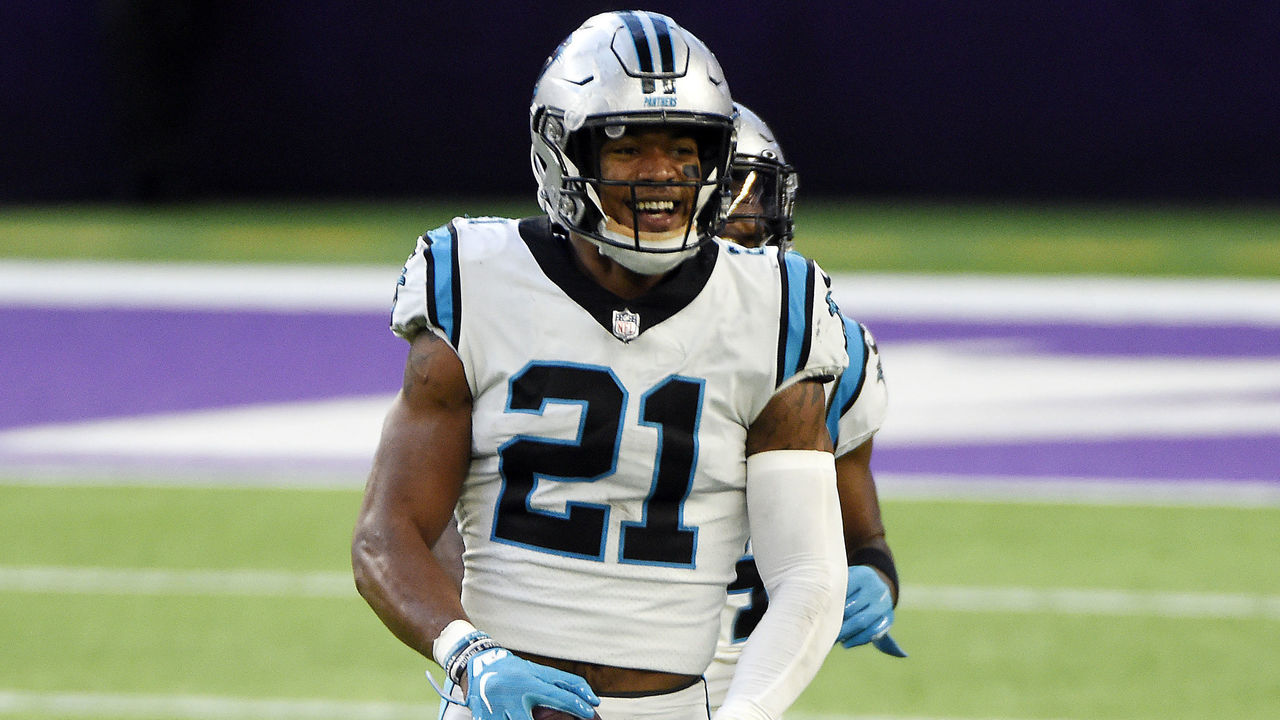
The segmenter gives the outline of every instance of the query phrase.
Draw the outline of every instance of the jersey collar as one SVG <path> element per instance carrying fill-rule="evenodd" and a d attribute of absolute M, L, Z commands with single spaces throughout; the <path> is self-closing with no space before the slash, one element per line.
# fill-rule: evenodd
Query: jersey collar
<path fill-rule="evenodd" d="M 616 336 L 615 315 L 620 312 L 630 312 L 640 316 L 637 335 L 669 318 L 691 303 L 707 283 L 717 261 L 719 250 L 717 243 L 705 243 L 696 255 L 685 261 L 653 288 L 638 298 L 624 299 L 605 289 L 583 272 L 574 261 L 568 239 L 561 228 L 552 225 L 547 216 L 521 219 L 518 231 L 543 273 L 571 299 L 585 310 L 605 329 Z"/>

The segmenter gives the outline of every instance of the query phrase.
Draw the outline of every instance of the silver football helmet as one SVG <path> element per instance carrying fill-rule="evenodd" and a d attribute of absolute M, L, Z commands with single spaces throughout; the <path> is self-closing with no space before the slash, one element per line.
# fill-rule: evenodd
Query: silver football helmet
<path fill-rule="evenodd" d="M 573 32 L 547 60 L 534 89 L 530 113 L 532 171 L 538 183 L 538 203 L 554 222 L 592 241 L 604 255 L 637 272 L 654 275 L 673 268 L 713 237 L 725 219 L 728 165 L 734 149 L 734 106 L 719 63 L 704 43 L 665 15 L 641 11 L 619 11 L 595 15 Z M 669 129 L 696 139 L 701 169 L 671 180 L 604 180 L 601 176 L 600 149 L 605 142 L 644 129 Z M 695 188 L 692 212 L 682 229 L 656 237 L 641 232 L 636 206 L 637 188 L 647 186 Z M 626 233 L 607 228 L 601 193 L 608 185 L 629 187 L 631 218 L 613 218 L 612 228 L 630 226 Z"/>
<path fill-rule="evenodd" d="M 721 235 L 750 246 L 776 244 L 787 250 L 792 246 L 794 231 L 794 205 L 799 184 L 797 172 L 786 162 L 782 149 L 768 125 L 755 113 L 741 104 L 737 104 L 737 148 L 731 167 L 731 198 L 727 212 L 726 225 Z"/>

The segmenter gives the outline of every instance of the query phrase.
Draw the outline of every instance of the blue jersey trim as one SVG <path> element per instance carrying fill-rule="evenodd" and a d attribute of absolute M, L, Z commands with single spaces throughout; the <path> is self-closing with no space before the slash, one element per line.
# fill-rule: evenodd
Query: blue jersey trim
<path fill-rule="evenodd" d="M 815 289 L 815 269 L 810 261 L 796 253 L 788 252 L 780 255 L 781 288 L 782 296 L 778 364 L 776 387 L 780 385 L 808 363 L 812 331 L 812 316 L 811 311 Z"/>
<path fill-rule="evenodd" d="M 428 305 L 429 319 L 432 324 L 442 329 L 454 347 L 458 347 L 461 316 L 460 288 L 457 281 L 458 273 L 458 262 L 456 246 L 456 231 L 451 224 L 429 231 L 426 236 L 427 246 L 425 254 L 427 279 L 427 292 L 432 301 Z"/>
<path fill-rule="evenodd" d="M 849 410 L 860 395 L 866 379 L 865 368 L 867 357 L 867 348 L 861 324 L 842 316 L 846 341 L 846 348 L 849 358 L 849 364 L 838 380 L 832 396 L 827 416 L 827 426 L 834 446 L 838 446 L 838 426 L 840 418 Z"/>

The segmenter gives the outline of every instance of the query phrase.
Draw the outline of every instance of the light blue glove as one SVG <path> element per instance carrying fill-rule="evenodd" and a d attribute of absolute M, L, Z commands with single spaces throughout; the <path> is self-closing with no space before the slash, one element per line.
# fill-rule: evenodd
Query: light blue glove
<path fill-rule="evenodd" d="M 871 642 L 881 652 L 898 657 L 908 656 L 887 633 L 894 620 L 892 597 L 888 586 L 874 568 L 864 565 L 849 566 L 843 621 L 837 640 L 844 648 L 850 648 Z"/>
<path fill-rule="evenodd" d="M 908 657 L 895 640 L 885 631 L 872 637 L 871 643 L 874 647 L 884 653 L 895 657 L 904 658 Z"/>
<path fill-rule="evenodd" d="M 492 647 L 478 654 L 467 662 L 466 671 L 467 681 L 466 705 L 475 720 L 532 720 L 532 708 L 542 706 L 563 711 L 586 720 L 595 717 L 594 707 L 601 701 L 583 678 L 557 669 L 529 662 L 500 647 Z"/>

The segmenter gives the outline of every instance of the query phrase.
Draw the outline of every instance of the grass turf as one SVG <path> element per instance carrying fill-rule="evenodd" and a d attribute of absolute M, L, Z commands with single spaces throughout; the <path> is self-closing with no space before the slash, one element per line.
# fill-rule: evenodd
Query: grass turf
<path fill-rule="evenodd" d="M 1261 718 L 1275 716 L 1280 680 L 1267 669 L 1280 662 L 1280 621 L 1276 617 L 1202 618 L 1045 612 L 955 611 L 903 603 L 894 634 L 912 656 L 900 662 L 865 648 L 835 651 L 795 709 L 799 713 L 959 718 Z M 111 692 L 434 703 L 420 672 L 431 666 L 394 639 L 353 591 L 324 597 L 29 592 L 1 592 L 0 635 L 7 640 L 0 661 L 0 689 L 33 692 Z M 1280 538 L 1280 509 L 1145 507 L 886 500 L 883 506 L 903 571 L 906 599 L 913 587 L 947 585 L 1280 595 L 1280 580 L 1272 556 Z M 0 485 L 0 567 L 58 566 L 84 568 L 253 569 L 346 575 L 347 542 L 360 494 L 355 490 Z"/>
<path fill-rule="evenodd" d="M 830 271 L 1039 273 L 1264 277 L 1280 277 L 1280 206 L 1207 207 L 1027 205 L 863 202 L 812 199 L 797 208 L 797 248 Z M 0 257 L 116 259 L 178 261 L 275 262 L 400 264 L 419 233 L 444 223 L 455 214 L 523 216 L 537 212 L 531 202 L 500 199 L 461 199 L 453 201 L 410 202 L 209 204 L 142 207 L 91 205 L 0 208 Z"/>

